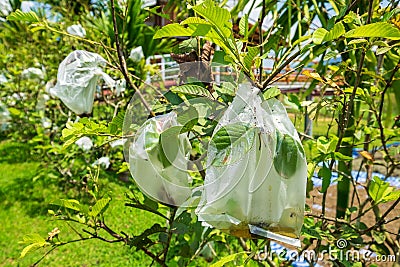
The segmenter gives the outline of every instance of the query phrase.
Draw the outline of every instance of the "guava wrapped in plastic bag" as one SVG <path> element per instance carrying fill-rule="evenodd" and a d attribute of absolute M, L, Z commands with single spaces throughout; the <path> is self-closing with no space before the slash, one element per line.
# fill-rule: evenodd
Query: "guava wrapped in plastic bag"
<path fill-rule="evenodd" d="M 31 67 L 24 70 L 23 70 L 21 74 L 22 78 L 26 79 L 30 79 L 43 80 L 45 75 L 44 71 L 42 69 L 34 67 Z"/>
<path fill-rule="evenodd" d="M 2 131 L 6 129 L 8 125 L 8 123 L 11 119 L 10 113 L 7 108 L 7 107 L 4 103 L 0 101 L 0 131 Z"/>
<path fill-rule="evenodd" d="M 51 95 L 55 96 L 61 99 L 64 104 L 70 109 L 77 114 L 91 113 L 93 108 L 94 96 L 98 80 L 101 76 L 110 87 L 113 87 L 115 83 L 111 77 L 102 71 L 102 67 L 106 64 L 106 60 L 97 54 L 81 50 L 76 50 L 71 53 L 63 60 L 58 69 L 57 84 L 52 88 L 50 90 Z"/>
<path fill-rule="evenodd" d="M 190 177 L 187 171 L 187 164 L 191 147 L 188 137 L 180 132 L 182 128 L 177 121 L 177 115 L 173 112 L 164 115 L 160 115 L 149 119 L 143 124 L 137 132 L 135 140 L 129 146 L 129 163 L 131 173 L 141 191 L 154 200 L 164 203 L 177 206 L 181 205 L 191 196 L 191 191 L 189 187 Z"/>
<path fill-rule="evenodd" d="M 236 236 L 247 237 L 259 235 L 289 243 L 293 245 L 299 245 L 298 237 L 302 226 L 306 193 L 307 167 L 304 152 L 297 133 L 285 110 L 284 106 L 276 99 L 271 99 L 263 102 L 259 94 L 259 89 L 248 85 L 241 85 L 232 103 L 225 112 L 214 131 L 208 150 L 208 156 L 206 174 L 201 200 L 196 212 L 200 221 L 204 224 L 226 231 Z"/>
<path fill-rule="evenodd" d="M 84 28 L 79 24 L 74 24 L 76 25 L 72 25 L 68 27 L 67 28 L 67 32 L 72 35 L 79 36 L 77 37 L 82 37 L 82 38 L 86 36 L 86 32 Z"/>

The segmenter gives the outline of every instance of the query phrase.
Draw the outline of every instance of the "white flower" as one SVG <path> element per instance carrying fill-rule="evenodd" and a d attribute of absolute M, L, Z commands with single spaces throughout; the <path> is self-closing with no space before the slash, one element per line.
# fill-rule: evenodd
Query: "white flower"
<path fill-rule="evenodd" d="M 85 151 L 86 151 L 90 150 L 93 146 L 93 144 L 92 140 L 88 137 L 85 136 L 81 138 L 76 141 L 75 144 L 79 146 L 79 147 Z"/>
<path fill-rule="evenodd" d="M 105 169 L 108 169 L 110 165 L 110 161 L 109 157 L 102 157 L 98 159 L 92 164 L 92 166 L 101 165 L 105 167 Z"/>
<path fill-rule="evenodd" d="M 86 36 L 86 32 L 84 28 L 79 24 L 75 24 L 77 25 L 72 25 L 68 27 L 67 28 L 67 32 L 72 35 L 74 35 L 80 37 L 84 37 Z"/>

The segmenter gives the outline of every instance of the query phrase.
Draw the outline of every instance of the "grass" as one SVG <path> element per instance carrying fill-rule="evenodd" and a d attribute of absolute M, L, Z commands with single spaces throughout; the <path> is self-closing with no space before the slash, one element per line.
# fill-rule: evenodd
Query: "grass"
<path fill-rule="evenodd" d="M 66 197 L 56 185 L 46 183 L 42 180 L 33 181 L 36 171 L 40 166 L 38 162 L 30 161 L 28 156 L 24 155 L 27 151 L 23 145 L 11 145 L 7 142 L 1 142 L 0 147 L 0 236 L 0 266 L 29 266 L 40 258 L 45 252 L 42 248 L 20 260 L 19 257 L 24 245 L 19 243 L 25 234 L 37 233 L 44 237 L 53 229 L 57 227 L 61 230 L 60 237 L 62 241 L 77 239 L 77 235 L 62 221 L 57 221 L 47 214 L 50 203 L 59 198 Z M 57 249 L 50 254 L 41 262 L 40 266 L 81 266 L 149 266 L 152 260 L 143 253 L 117 243 L 111 244 L 97 240 L 83 241 L 66 245 Z M 106 222 L 111 226 L 120 226 L 118 230 L 137 235 L 160 219 L 151 214 L 141 210 L 125 209 L 124 204 L 124 193 L 128 191 L 127 185 L 115 179 L 104 181 L 113 198 L 106 216 Z M 11 162 L 13 157 L 17 157 L 15 162 Z"/>

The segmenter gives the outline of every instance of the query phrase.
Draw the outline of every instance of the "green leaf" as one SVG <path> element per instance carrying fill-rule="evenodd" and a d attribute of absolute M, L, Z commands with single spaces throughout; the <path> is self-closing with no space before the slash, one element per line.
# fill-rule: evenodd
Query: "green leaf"
<path fill-rule="evenodd" d="M 282 133 L 276 130 L 276 144 L 275 155 L 273 161 L 276 172 L 282 177 L 287 179 L 291 178 L 297 169 L 297 163 L 299 158 L 304 155 L 304 151 L 301 145 L 294 139 L 290 135 L 286 134 L 282 134 Z"/>
<path fill-rule="evenodd" d="M 349 45 L 353 45 L 363 43 L 369 42 L 365 39 L 361 38 L 362 39 L 356 39 L 352 40 L 347 44 Z"/>
<path fill-rule="evenodd" d="M 243 251 L 244 252 L 241 252 L 229 255 L 225 257 L 224 257 L 217 262 L 211 265 L 210 267 L 221 267 L 226 266 L 226 264 L 235 260 L 240 257 L 244 256 L 247 253 Z"/>
<path fill-rule="evenodd" d="M 108 204 L 111 200 L 111 198 L 107 197 L 108 198 L 103 198 L 97 201 L 95 205 L 93 206 L 91 211 L 89 212 L 89 216 L 96 217 L 100 214 L 104 212 Z"/>
<path fill-rule="evenodd" d="M 248 47 L 248 51 L 243 60 L 244 62 L 244 64 L 247 70 L 251 70 L 251 69 L 253 62 L 254 59 L 259 52 L 259 48 L 257 47 Z"/>
<path fill-rule="evenodd" d="M 158 158 L 162 163 L 164 168 L 166 168 L 172 165 L 172 163 L 178 154 L 179 152 L 179 141 L 178 137 L 181 132 L 183 128 L 182 126 L 174 126 L 167 129 L 160 134 L 158 146 Z M 173 147 L 169 147 L 169 149 L 165 150 L 164 148 L 166 144 L 174 144 Z"/>
<path fill-rule="evenodd" d="M 379 244 L 383 244 L 386 238 L 386 236 L 384 232 L 380 232 L 375 230 L 372 230 L 371 233 L 374 241 Z"/>
<path fill-rule="evenodd" d="M 281 94 L 281 93 L 280 89 L 276 86 L 275 86 L 273 87 L 272 87 L 266 90 L 263 94 L 264 100 L 267 100 L 275 97 Z"/>
<path fill-rule="evenodd" d="M 335 24 L 333 28 L 326 34 L 323 41 L 329 41 L 334 40 L 338 38 L 344 34 L 345 34 L 345 30 L 344 26 L 342 22 L 338 22 L 340 23 Z"/>
<path fill-rule="evenodd" d="M 320 28 L 315 31 L 314 32 L 312 36 L 314 44 L 320 44 L 325 41 L 331 41 L 336 39 L 345 34 L 345 30 L 344 26 L 342 22 L 338 22 L 340 23 L 335 24 L 333 28 L 329 31 L 323 28 Z"/>
<path fill-rule="evenodd" d="M 212 26 L 209 24 L 189 24 L 189 28 L 193 30 L 192 36 L 207 36 L 207 35 L 211 30 Z"/>
<path fill-rule="evenodd" d="M 334 51 L 332 51 L 328 52 L 324 57 L 323 60 L 326 61 L 332 58 L 334 58 L 338 56 L 338 52 Z"/>
<path fill-rule="evenodd" d="M 235 124 L 230 124 L 225 126 L 218 130 L 216 134 L 213 136 L 212 141 L 215 146 L 218 150 L 222 150 L 232 145 L 232 146 L 242 138 L 244 137 L 249 130 L 250 132 L 252 128 L 242 123 L 233 123 Z"/>
<path fill-rule="evenodd" d="M 372 244 L 370 247 L 371 249 L 381 255 L 390 255 L 390 251 L 388 247 L 384 244 Z"/>
<path fill-rule="evenodd" d="M 392 47 L 381 47 L 376 50 L 376 55 L 384 54 L 389 51 Z"/>
<path fill-rule="evenodd" d="M 49 244 L 45 239 L 38 234 L 30 234 L 23 237 L 23 241 L 21 241 L 18 243 L 25 244 L 29 244 L 28 246 L 24 247 L 24 248 L 21 253 L 20 258 L 22 258 L 26 256 L 26 254 L 33 250 L 43 247 Z"/>
<path fill-rule="evenodd" d="M 160 29 L 155 33 L 153 38 L 156 39 L 167 37 L 187 36 L 191 36 L 193 33 L 195 31 L 189 28 L 186 28 L 181 25 L 177 23 L 173 23 L 165 26 Z"/>
<path fill-rule="evenodd" d="M 232 24 L 230 21 L 231 17 L 231 16 L 228 10 L 215 5 L 214 1 L 210 0 L 207 0 L 202 3 L 198 5 L 193 7 L 193 10 L 212 24 L 222 33 L 223 33 L 225 38 L 229 37 L 231 32 Z"/>
<path fill-rule="evenodd" d="M 46 242 L 46 241 L 43 237 L 38 234 L 34 233 L 36 234 L 29 234 L 24 236 L 22 241 L 18 242 L 22 244 L 41 243 Z"/>
<path fill-rule="evenodd" d="M 11 114 L 12 115 L 17 116 L 21 115 L 21 111 L 13 107 L 9 107 L 8 110 Z"/>
<path fill-rule="evenodd" d="M 396 197 L 400 196 L 399 192 L 400 190 L 396 191 L 393 191 L 395 187 L 390 187 L 390 183 L 383 181 L 379 178 L 380 177 L 374 176 L 369 186 L 368 190 L 369 196 L 373 199 L 375 203 L 387 202 L 396 199 Z"/>
<path fill-rule="evenodd" d="M 31 244 L 25 247 L 22 251 L 20 255 L 20 258 L 22 258 L 26 256 L 26 254 L 33 250 L 35 250 L 39 248 L 43 247 L 48 243 L 41 244 L 43 243 L 35 243 Z"/>
<path fill-rule="evenodd" d="M 198 17 L 190 17 L 186 19 L 180 23 L 181 25 L 194 24 L 201 24 L 210 25 L 210 23 L 203 19 Z"/>
<path fill-rule="evenodd" d="M 395 40 L 399 40 L 400 38 L 400 30 L 398 29 L 394 26 L 386 22 L 376 22 L 378 23 L 374 23 L 366 25 L 361 26 L 348 32 L 344 35 L 347 38 L 363 38 L 368 37 L 385 38 Z"/>
<path fill-rule="evenodd" d="M 183 126 L 179 133 L 182 133 L 190 131 L 198 122 L 199 118 L 199 114 L 195 107 L 191 106 L 188 107 L 188 108 L 178 113 L 177 121 Z"/>
<path fill-rule="evenodd" d="M 338 138 L 337 137 L 328 139 L 326 137 L 322 136 L 317 139 L 317 148 L 321 153 L 325 155 L 335 151 L 336 146 L 337 142 L 338 142 Z"/>
<path fill-rule="evenodd" d="M 381 202 L 388 202 L 396 200 L 399 198 L 400 198 L 400 190 L 395 190 L 397 191 L 392 191 L 385 195 L 382 200 L 384 200 Z"/>
<path fill-rule="evenodd" d="M 80 211 L 81 210 L 81 206 L 79 202 L 80 201 L 78 201 L 74 199 L 60 199 L 51 204 L 55 205 L 71 209 L 76 211 Z"/>
<path fill-rule="evenodd" d="M 256 135 L 255 137 L 256 130 L 255 128 L 243 123 L 234 123 L 225 126 L 219 129 L 213 136 L 209 144 L 214 147 L 218 150 L 214 160 L 212 164 L 215 166 L 222 166 L 236 162 L 242 158 L 245 153 L 252 147 L 255 141 Z M 241 148 L 239 153 L 237 147 Z M 232 153 L 233 150 L 236 153 Z"/>
<path fill-rule="evenodd" d="M 313 42 L 316 44 L 321 44 L 324 40 L 325 36 L 329 33 L 328 32 L 326 29 L 322 28 L 317 28 L 319 29 L 315 30 L 312 36 Z"/>
<path fill-rule="evenodd" d="M 22 12 L 21 10 L 17 9 L 16 11 L 7 16 L 7 20 L 12 21 L 16 21 L 35 22 L 40 22 L 40 20 L 38 16 L 33 11 L 27 12 Z"/>
<path fill-rule="evenodd" d="M 118 132 L 122 132 L 122 129 L 124 121 L 125 115 L 125 111 L 120 111 L 112 120 L 109 124 L 108 127 L 108 131 L 109 129 L 110 134 L 117 134 Z"/>
<path fill-rule="evenodd" d="M 245 39 L 247 39 L 248 31 L 248 14 L 246 14 L 240 19 L 239 26 L 239 33 L 244 36 Z"/>
<path fill-rule="evenodd" d="M 171 91 L 174 93 L 180 93 L 186 95 L 191 95 L 207 97 L 211 98 L 212 97 L 209 91 L 203 87 L 198 85 L 190 84 L 185 84 L 183 85 L 171 88 Z"/>
<path fill-rule="evenodd" d="M 351 156 L 347 156 L 339 152 L 334 152 L 334 158 L 341 161 L 351 161 L 353 158 Z"/>
<path fill-rule="evenodd" d="M 319 170 L 318 175 L 318 176 L 322 178 L 322 187 L 320 191 L 322 193 L 326 192 L 326 191 L 330 185 L 332 174 L 330 169 L 325 166 L 325 163 L 322 168 Z"/>
<path fill-rule="evenodd" d="M 230 82 L 223 82 L 220 87 L 216 87 L 218 88 L 216 89 L 219 94 L 222 94 L 230 96 L 235 96 L 236 88 L 235 84 L 234 84 Z"/>
<path fill-rule="evenodd" d="M 147 237 L 149 236 L 157 233 L 161 233 L 166 232 L 166 228 L 165 227 L 161 227 L 160 224 L 156 223 L 151 228 L 147 229 L 141 234 L 133 239 L 132 238 L 128 244 L 131 247 L 135 246 L 138 250 L 139 249 L 146 246 L 147 245 L 152 243 L 154 241 L 152 241 Z"/>

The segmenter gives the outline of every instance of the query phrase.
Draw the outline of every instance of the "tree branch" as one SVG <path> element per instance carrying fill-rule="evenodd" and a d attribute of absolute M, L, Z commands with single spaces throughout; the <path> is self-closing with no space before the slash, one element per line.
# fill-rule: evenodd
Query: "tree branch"
<path fill-rule="evenodd" d="M 132 81 L 128 72 L 126 63 L 121 46 L 119 39 L 118 27 L 117 26 L 115 10 L 115 5 L 114 0 L 111 0 L 111 12 L 113 24 L 114 33 L 116 46 L 117 48 L 117 52 L 120 64 L 119 68 L 128 84 L 134 89 L 136 94 L 138 94 L 140 100 L 151 115 L 151 116 L 155 116 L 154 112 L 151 110 L 150 106 L 144 98 L 143 96 L 137 87 Z"/>
<path fill-rule="evenodd" d="M 280 66 L 268 76 L 267 80 L 265 80 L 262 84 L 262 89 L 264 90 L 277 75 L 288 65 L 296 58 L 301 54 L 301 50 L 299 49 L 298 51 L 291 56 Z"/>

